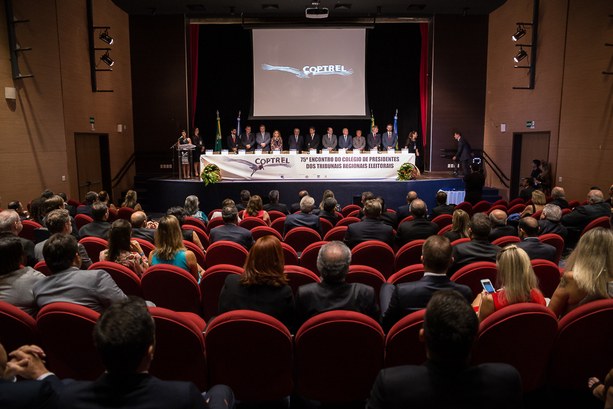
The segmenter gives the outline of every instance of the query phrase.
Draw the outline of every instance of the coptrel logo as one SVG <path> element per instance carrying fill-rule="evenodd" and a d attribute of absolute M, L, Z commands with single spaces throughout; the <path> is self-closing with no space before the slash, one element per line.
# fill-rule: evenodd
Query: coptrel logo
<path fill-rule="evenodd" d="M 247 160 L 239 159 L 234 159 L 234 162 L 240 163 L 246 166 L 252 170 L 250 177 L 252 177 L 256 172 L 260 170 L 264 170 L 264 168 L 269 166 L 274 167 L 278 166 L 287 167 L 291 167 L 287 158 L 256 158 L 255 163 L 251 162 Z"/>
<path fill-rule="evenodd" d="M 261 68 L 265 71 L 278 71 L 287 72 L 292 74 L 299 78 L 310 78 L 315 76 L 332 75 L 349 76 L 353 74 L 353 69 L 345 69 L 344 65 L 322 65 L 312 66 L 306 65 L 301 69 L 285 66 L 277 66 L 266 64 L 262 64 Z"/>

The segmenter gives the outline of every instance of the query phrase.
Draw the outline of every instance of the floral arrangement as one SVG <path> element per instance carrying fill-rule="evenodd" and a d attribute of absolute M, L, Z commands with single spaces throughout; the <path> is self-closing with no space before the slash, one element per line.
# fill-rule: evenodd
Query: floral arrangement
<path fill-rule="evenodd" d="M 417 178 L 420 174 L 420 172 L 418 168 L 414 165 L 408 162 L 407 162 L 402 165 L 401 166 L 398 171 L 397 174 L 398 175 L 397 180 L 413 180 Z"/>
<path fill-rule="evenodd" d="M 200 176 L 205 185 L 213 184 L 218 182 L 221 180 L 221 176 L 219 167 L 213 164 L 207 164 L 204 168 Z"/>

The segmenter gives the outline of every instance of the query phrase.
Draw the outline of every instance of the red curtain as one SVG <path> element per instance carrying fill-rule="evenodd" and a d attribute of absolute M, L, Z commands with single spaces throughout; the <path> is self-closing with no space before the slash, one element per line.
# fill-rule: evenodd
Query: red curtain
<path fill-rule="evenodd" d="M 190 109 L 190 118 L 192 133 L 195 126 L 195 119 L 197 95 L 198 83 L 198 57 L 199 35 L 199 24 L 189 24 L 189 50 L 188 61 L 190 72 L 190 89 L 191 95 L 190 102 L 191 104 Z"/>
<path fill-rule="evenodd" d="M 421 128 L 422 143 L 425 148 L 427 142 L 428 118 L 429 93 L 428 84 L 428 51 L 429 47 L 428 30 L 428 23 L 420 23 L 421 43 L 420 70 L 420 104 L 421 120 L 422 130 Z"/>

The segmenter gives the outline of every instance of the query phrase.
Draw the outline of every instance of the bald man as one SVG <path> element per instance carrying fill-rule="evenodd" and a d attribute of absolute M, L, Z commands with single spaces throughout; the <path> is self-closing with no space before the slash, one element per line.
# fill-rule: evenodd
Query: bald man
<path fill-rule="evenodd" d="M 402 221 L 405 218 L 410 214 L 409 208 L 412 201 L 418 198 L 418 193 L 414 191 L 410 191 L 407 193 L 406 200 L 407 205 L 403 205 L 397 208 L 397 217 L 398 221 Z"/>
<path fill-rule="evenodd" d="M 554 262 L 556 261 L 556 255 L 557 251 L 554 246 L 541 242 L 538 237 L 539 231 L 538 221 L 532 217 L 525 217 L 519 220 L 519 234 L 522 241 L 516 246 L 525 250 L 531 260 L 540 259 L 548 260 Z"/>
<path fill-rule="evenodd" d="M 567 246 L 574 246 L 578 240 L 580 234 L 585 227 L 592 221 L 601 216 L 611 216 L 611 205 L 605 202 L 602 190 L 590 190 L 587 196 L 588 204 L 586 205 L 576 207 L 572 212 L 562 217 L 562 224 L 568 228 L 568 240 L 566 244 Z"/>
<path fill-rule="evenodd" d="M 518 236 L 518 230 L 513 226 L 507 225 L 507 214 L 504 210 L 496 209 L 489 214 L 489 218 L 491 223 L 492 228 L 489 237 L 490 242 L 495 240 L 501 237 L 510 236 Z"/>

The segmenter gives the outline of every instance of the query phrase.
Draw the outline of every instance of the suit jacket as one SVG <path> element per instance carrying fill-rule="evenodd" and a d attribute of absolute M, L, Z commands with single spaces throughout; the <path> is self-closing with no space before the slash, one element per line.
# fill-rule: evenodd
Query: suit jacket
<path fill-rule="evenodd" d="M 154 244 L 154 241 L 155 229 L 151 229 L 142 227 L 138 228 L 132 228 L 132 237 L 134 238 L 138 238 L 149 241 L 150 243 Z"/>
<path fill-rule="evenodd" d="M 322 145 L 322 149 L 336 150 L 337 146 L 337 136 L 333 134 L 332 135 L 324 134 L 321 139 Z"/>
<path fill-rule="evenodd" d="M 470 304 L 474 298 L 472 290 L 468 286 L 456 283 L 452 281 L 445 275 L 440 275 L 426 274 L 420 280 L 413 282 L 399 284 L 394 286 L 388 308 L 383 312 L 382 317 L 383 326 L 387 331 L 399 320 L 406 315 L 424 308 L 434 293 L 439 290 L 448 289 L 456 290 L 465 297 Z"/>
<path fill-rule="evenodd" d="M 241 149 L 245 149 L 248 151 L 253 151 L 255 146 L 255 136 L 253 133 L 245 134 L 247 133 L 242 133 L 239 137 L 239 148 Z M 247 145 L 251 145 L 249 149 L 247 149 Z"/>
<path fill-rule="evenodd" d="M 233 149 L 237 149 L 238 151 L 240 144 L 240 139 L 238 135 L 236 135 L 234 140 L 233 142 L 232 135 L 228 135 L 227 138 L 227 147 L 231 152 Z"/>
<path fill-rule="evenodd" d="M 437 235 L 439 228 L 437 224 L 429 221 L 424 218 L 420 218 L 407 222 L 401 223 L 398 228 L 396 236 L 396 245 L 400 247 L 411 241 L 419 239 L 426 239 L 432 235 Z"/>
<path fill-rule="evenodd" d="M 409 204 L 406 204 L 398 207 L 396 212 L 398 221 L 400 223 L 402 220 L 410 215 L 409 208 Z"/>
<path fill-rule="evenodd" d="M 270 150 L 270 146 L 271 136 L 269 132 L 263 132 L 265 133 L 258 132 L 255 137 L 256 141 L 257 149 L 262 149 L 262 151 L 267 152 Z M 265 144 L 264 148 L 263 146 L 262 148 L 261 144 Z"/>
<path fill-rule="evenodd" d="M 567 228 L 559 222 L 554 222 L 546 219 L 542 219 L 538 221 L 539 225 L 539 236 L 545 234 L 552 233 L 560 235 L 565 240 L 567 236 Z"/>
<path fill-rule="evenodd" d="M 339 220 L 340 220 L 339 216 L 335 213 L 330 213 L 324 210 L 322 210 L 318 212 L 318 216 L 327 220 L 331 222 L 334 227 Z"/>
<path fill-rule="evenodd" d="M 515 226 L 507 225 L 502 226 L 498 226 L 491 229 L 489 237 L 488 237 L 490 242 L 502 237 L 509 236 L 518 236 L 518 231 Z"/>
<path fill-rule="evenodd" d="M 310 134 L 309 134 L 305 136 L 305 150 L 313 149 L 320 150 L 321 148 L 320 143 L 321 145 L 321 139 L 319 135 L 315 134 L 312 138 Z"/>
<path fill-rule="evenodd" d="M 433 208 L 432 211 L 432 218 L 436 217 L 443 214 L 447 214 L 452 215 L 455 209 L 455 205 L 451 204 L 442 204 L 444 205 L 439 205 Z"/>
<path fill-rule="evenodd" d="M 77 409 L 100 409 L 112 407 L 116 409 L 186 409 L 207 408 L 206 403 L 195 385 L 189 382 L 169 381 L 164 381 L 145 373 L 134 374 L 126 377 L 119 377 L 105 373 L 95 381 L 80 381 L 67 384 L 62 391 L 60 398 L 60 407 L 64 409 L 72 408 Z"/>
<path fill-rule="evenodd" d="M 53 274 L 35 284 L 32 290 L 38 307 L 41 308 L 45 305 L 55 302 L 67 302 L 82 305 L 101 313 L 107 307 L 113 302 L 123 300 L 127 298 L 126 296 L 107 272 L 103 270 L 80 270 L 75 267 L 70 267 L 69 269 Z"/>
<path fill-rule="evenodd" d="M 36 316 L 37 309 L 34 295 L 31 288 L 37 283 L 45 279 L 45 276 L 41 273 L 28 266 L 27 266 L 5 274 L 0 275 L 0 300 L 8 303 L 21 309 L 32 316 Z M 7 353 L 12 352 L 7 350 Z"/>
<path fill-rule="evenodd" d="M 309 213 L 298 212 L 287 216 L 284 225 L 284 235 L 289 231 L 295 227 L 308 227 L 316 231 L 321 234 L 321 228 L 319 218 L 317 215 Z"/>
<path fill-rule="evenodd" d="M 335 310 L 347 310 L 359 312 L 365 314 L 378 321 L 379 321 L 379 309 L 376 303 L 374 289 L 367 285 L 359 283 L 329 283 L 324 282 L 307 284 L 299 287 L 296 296 L 296 322 L 298 326 L 313 316 L 325 312 Z"/>
<path fill-rule="evenodd" d="M 365 218 L 361 222 L 353 223 L 348 226 L 344 240 L 348 247 L 352 248 L 362 242 L 370 240 L 376 240 L 381 241 L 393 247 L 393 228 L 377 219 Z"/>
<path fill-rule="evenodd" d="M 272 210 L 281 212 L 287 215 L 289 211 L 286 204 L 280 203 L 272 204 L 270 203 L 263 206 L 263 209 L 267 211 L 267 212 Z"/>
<path fill-rule="evenodd" d="M 593 220 L 602 216 L 611 216 L 611 205 L 605 202 L 594 204 L 590 204 L 576 207 L 572 212 L 562 217 L 562 224 L 570 230 L 574 230 L 580 232 Z"/>
<path fill-rule="evenodd" d="M 79 234 L 81 238 L 92 236 L 90 237 L 96 237 L 108 240 L 108 237 L 111 225 L 109 222 L 103 221 L 94 221 L 85 225 L 79 230 Z"/>
<path fill-rule="evenodd" d="M 20 240 L 22 244 L 26 258 L 26 264 L 29 266 L 33 267 L 37 262 L 34 249 L 35 247 L 34 243 L 30 240 L 26 239 L 22 237 L 19 237 Z M 11 234 L 13 233 L 8 233 Z"/>
<path fill-rule="evenodd" d="M 231 274 L 227 276 L 219 297 L 219 313 L 243 309 L 256 311 L 264 313 L 274 317 L 280 321 L 289 328 L 293 328 L 294 316 L 294 299 L 292 289 L 287 284 L 280 287 L 268 285 L 253 285 L 247 286 L 240 283 L 241 276 L 236 274 Z"/>
<path fill-rule="evenodd" d="M 490 409 L 515 409 L 524 407 L 521 378 L 517 370 L 508 364 L 498 363 L 487 363 L 469 367 L 447 366 L 428 360 L 423 366 L 410 365 L 393 367 L 381 370 L 374 383 L 366 409 L 441 408 L 467 409 L 471 408 Z"/>
<path fill-rule="evenodd" d="M 448 271 L 448 275 L 449 277 L 462 267 L 476 261 L 484 261 L 495 262 L 497 254 L 500 252 L 501 248 L 498 246 L 492 244 L 486 240 L 474 239 L 470 241 L 453 246 L 453 254 L 454 262 Z"/>
<path fill-rule="evenodd" d="M 337 139 L 338 143 L 338 149 L 351 149 L 353 148 L 353 144 L 352 142 L 353 138 L 351 135 L 347 135 L 346 140 L 344 135 L 340 135 Z"/>
<path fill-rule="evenodd" d="M 567 200 L 563 198 L 559 198 L 551 201 L 550 204 L 553 204 L 558 206 L 562 209 L 569 208 L 569 205 Z"/>
<path fill-rule="evenodd" d="M 470 144 L 463 138 L 465 137 L 460 137 L 458 141 L 458 148 L 455 156 L 458 161 L 462 161 L 471 160 L 472 158 L 471 154 L 472 150 Z"/>
<path fill-rule="evenodd" d="M 352 140 L 353 149 L 355 149 L 364 150 L 366 146 L 366 138 L 363 136 L 359 136 L 361 137 L 354 137 Z"/>
<path fill-rule="evenodd" d="M 288 144 L 289 150 L 290 150 L 294 149 L 298 151 L 302 151 L 303 150 L 304 142 L 304 136 L 302 135 L 298 135 L 298 140 L 296 140 L 296 136 L 291 134 L 288 138 Z"/>
<path fill-rule="evenodd" d="M 88 269 L 93 263 L 85 248 L 81 243 L 77 243 L 78 249 L 78 253 L 81 258 L 81 264 L 80 268 L 84 270 Z M 37 261 L 44 261 L 43 251 L 44 245 L 47 240 L 45 240 L 40 242 L 35 245 L 35 256 Z"/>
<path fill-rule="evenodd" d="M 367 143 L 368 149 L 373 149 L 375 148 L 380 149 L 381 147 L 381 135 L 379 134 L 373 134 L 372 132 L 367 135 Z"/>
<path fill-rule="evenodd" d="M 394 228 L 394 229 L 397 228 L 399 221 L 397 217 L 396 213 L 390 212 L 386 210 L 387 211 L 383 211 L 379 218 L 383 223 L 388 225 Z"/>
<path fill-rule="evenodd" d="M 232 223 L 226 224 L 213 228 L 210 232 L 210 242 L 211 244 L 217 241 L 225 240 L 235 242 L 243 246 L 248 250 L 250 249 L 254 241 L 251 231 Z"/>
<path fill-rule="evenodd" d="M 555 262 L 556 255 L 557 251 L 555 247 L 549 244 L 540 242 L 539 237 L 527 237 L 519 243 L 517 243 L 517 247 L 521 248 L 525 250 L 531 260 L 540 259 L 548 260 L 554 262 Z"/>
<path fill-rule="evenodd" d="M 49 375 L 41 381 L 34 380 L 30 380 L 15 382 L 0 379 L 0 408 L 5 409 L 53 409 L 58 408 L 58 393 L 62 390 L 63 386 L 60 380 L 54 375 Z"/>
<path fill-rule="evenodd" d="M 398 136 L 396 133 L 392 132 L 390 137 L 387 132 L 385 132 L 381 134 L 381 139 L 382 149 L 386 150 L 389 148 L 395 148 L 398 141 Z"/>

